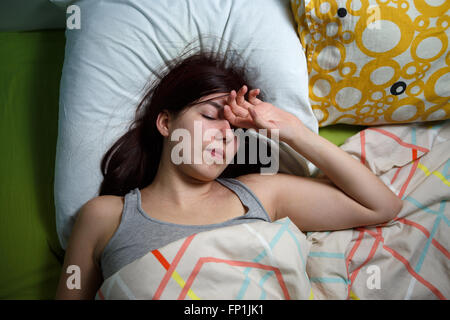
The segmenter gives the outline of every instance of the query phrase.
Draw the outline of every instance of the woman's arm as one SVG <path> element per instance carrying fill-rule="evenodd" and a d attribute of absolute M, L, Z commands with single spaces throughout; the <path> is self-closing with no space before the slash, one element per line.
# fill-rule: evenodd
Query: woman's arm
<path fill-rule="evenodd" d="M 381 180 L 359 161 L 326 139 L 313 132 L 303 125 L 299 125 L 297 135 L 284 142 L 286 142 L 295 150 L 317 166 L 335 185 L 350 197 L 358 202 L 365 207 L 384 217 L 393 218 L 402 208 L 402 202 Z"/>
<path fill-rule="evenodd" d="M 279 219 L 287 216 L 303 231 L 314 231 L 346 229 L 354 227 L 379 224 L 393 219 L 401 210 L 403 203 L 382 181 L 367 168 L 347 153 L 322 137 L 309 130 L 300 129 L 297 138 L 286 142 L 297 151 L 317 166 L 328 177 L 324 179 L 316 179 L 284 174 L 279 174 L 266 178 L 269 183 L 268 189 L 275 190 L 272 198 L 276 206 L 274 219 Z"/>
<path fill-rule="evenodd" d="M 242 177 L 243 181 L 255 185 L 258 189 L 263 179 L 265 184 L 262 193 L 270 199 L 270 203 L 274 204 L 273 220 L 288 216 L 302 231 L 335 230 L 367 225 L 373 225 L 388 221 L 396 216 L 402 208 L 402 201 L 376 176 L 367 168 L 347 153 L 329 141 L 308 129 L 300 120 L 291 114 L 256 98 L 257 90 L 250 91 L 249 103 L 242 98 L 246 91 L 245 87 L 237 93 L 231 91 L 228 105 L 224 110 L 226 116 L 233 125 L 237 126 L 241 125 L 250 128 L 262 128 L 269 129 L 269 137 L 272 130 L 279 130 L 280 140 L 286 142 L 295 150 L 317 166 L 326 175 L 327 179 L 318 179 L 302 177 L 280 173 L 272 176 L 247 175 Z"/>
<path fill-rule="evenodd" d="M 71 234 L 66 252 L 63 266 L 55 299 L 94 299 L 96 293 L 103 281 L 101 269 L 98 262 L 100 255 L 100 251 L 99 247 L 104 247 L 104 243 L 105 235 L 110 236 L 112 230 L 120 217 L 116 213 L 118 210 L 110 196 L 101 196 L 88 201 L 80 210 L 78 214 Z M 72 271 L 67 273 L 69 266 L 75 266 L 79 271 Z M 79 276 L 79 283 L 74 282 L 74 276 Z M 67 284 L 69 279 L 69 287 Z M 79 284 L 79 287 L 74 285 Z"/>

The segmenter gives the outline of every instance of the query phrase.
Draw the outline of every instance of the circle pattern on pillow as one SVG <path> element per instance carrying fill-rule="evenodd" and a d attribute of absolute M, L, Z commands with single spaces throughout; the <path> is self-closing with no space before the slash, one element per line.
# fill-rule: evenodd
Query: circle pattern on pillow
<path fill-rule="evenodd" d="M 450 27 L 450 0 L 291 0 L 291 7 L 297 26 L 297 31 L 307 59 L 309 79 L 309 98 L 320 127 L 340 123 L 367 125 L 432 121 L 450 118 L 450 53 L 449 49 Z"/>

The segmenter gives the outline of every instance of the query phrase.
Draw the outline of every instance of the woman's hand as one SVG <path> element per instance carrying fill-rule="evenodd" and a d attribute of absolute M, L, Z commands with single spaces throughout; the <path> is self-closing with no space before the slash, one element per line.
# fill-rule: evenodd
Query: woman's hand
<path fill-rule="evenodd" d="M 286 142 L 291 141 L 299 136 L 306 127 L 297 117 L 290 113 L 280 109 L 269 103 L 262 101 L 256 97 L 260 93 L 260 89 L 252 89 L 249 93 L 247 102 L 244 97 L 248 89 L 245 85 L 236 93 L 234 89 L 231 92 L 224 107 L 224 116 L 233 126 L 242 128 L 267 129 L 267 136 L 272 137 L 272 130 L 279 130 L 279 140 Z"/>

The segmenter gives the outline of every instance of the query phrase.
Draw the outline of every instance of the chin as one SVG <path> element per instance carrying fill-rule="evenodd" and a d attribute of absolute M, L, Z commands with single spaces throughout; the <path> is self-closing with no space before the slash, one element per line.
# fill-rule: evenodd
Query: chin
<path fill-rule="evenodd" d="M 215 180 L 216 178 L 220 176 L 227 166 L 224 164 L 200 164 L 198 165 L 191 165 L 185 170 L 185 174 L 190 176 L 195 179 L 200 181 L 207 182 Z"/>

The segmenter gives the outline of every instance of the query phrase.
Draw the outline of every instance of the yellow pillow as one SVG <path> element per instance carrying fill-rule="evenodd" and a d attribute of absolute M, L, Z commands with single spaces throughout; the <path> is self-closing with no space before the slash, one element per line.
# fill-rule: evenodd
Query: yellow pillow
<path fill-rule="evenodd" d="M 449 51 L 450 17 L 450 0 L 291 0 L 291 7 L 297 24 L 299 37 L 304 49 L 308 65 L 310 102 L 321 127 L 338 123 L 369 125 L 430 121 L 450 118 L 450 55 Z"/>

